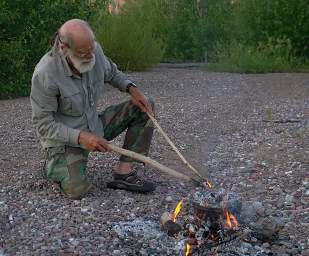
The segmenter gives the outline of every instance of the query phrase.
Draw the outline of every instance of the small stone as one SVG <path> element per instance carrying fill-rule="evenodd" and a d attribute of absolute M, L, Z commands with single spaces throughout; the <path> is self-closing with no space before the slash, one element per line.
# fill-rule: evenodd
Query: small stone
<path fill-rule="evenodd" d="M 75 247 L 80 243 L 74 238 L 69 238 L 69 242 Z"/>
<path fill-rule="evenodd" d="M 250 243 L 243 242 L 239 245 L 243 248 L 245 248 L 249 249 L 253 247 Z"/>
<path fill-rule="evenodd" d="M 258 215 L 263 216 L 265 212 L 265 208 L 261 202 L 255 201 L 257 202 L 255 202 L 251 205 L 253 206 L 255 210 Z"/>
<path fill-rule="evenodd" d="M 260 218 L 252 227 L 257 238 L 263 241 L 271 241 L 275 240 L 278 236 L 279 232 L 284 228 L 284 226 L 276 221 L 276 219 L 268 217 L 264 218 Z"/>
<path fill-rule="evenodd" d="M 301 256 L 308 256 L 309 254 L 309 249 L 306 249 L 301 252 Z"/>
<path fill-rule="evenodd" d="M 167 196 L 165 199 L 166 202 L 172 202 L 173 200 L 174 199 L 170 196 Z"/>
<path fill-rule="evenodd" d="M 283 192 L 281 188 L 280 187 L 276 187 L 273 189 L 273 193 L 278 194 L 282 194 Z"/>
<path fill-rule="evenodd" d="M 88 208 L 81 208 L 81 212 L 84 213 L 88 211 Z"/>
<path fill-rule="evenodd" d="M 257 245 L 256 246 L 255 244 L 254 249 L 259 251 L 263 250 L 263 248 Z"/>
<path fill-rule="evenodd" d="M 128 205 L 134 203 L 134 199 L 129 197 L 127 198 L 126 198 L 122 201 L 124 205 Z"/>
<path fill-rule="evenodd" d="M 113 255 L 121 255 L 121 251 L 119 250 L 114 250 L 113 253 Z"/>
<path fill-rule="evenodd" d="M 266 242 L 267 243 L 263 243 L 262 246 L 264 248 L 269 248 L 270 246 L 270 244 Z"/>
<path fill-rule="evenodd" d="M 294 198 L 292 195 L 286 195 L 285 200 L 285 201 L 287 204 L 291 204 L 293 202 Z"/>

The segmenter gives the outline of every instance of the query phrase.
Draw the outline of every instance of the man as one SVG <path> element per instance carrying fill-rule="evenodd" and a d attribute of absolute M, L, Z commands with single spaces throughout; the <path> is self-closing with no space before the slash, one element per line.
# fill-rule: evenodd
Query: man
<path fill-rule="evenodd" d="M 47 154 L 47 178 L 59 184 L 65 195 L 73 199 L 81 199 L 91 187 L 86 177 L 87 158 L 90 151 L 110 152 L 109 141 L 127 129 L 123 148 L 147 155 L 148 153 L 153 132 L 153 126 L 145 111 L 147 111 L 153 115 L 153 101 L 147 99 L 143 93 L 124 75 L 110 59 L 105 56 L 100 46 L 95 40 L 94 34 L 90 27 L 84 20 L 73 19 L 64 23 L 55 35 L 51 51 L 44 55 L 36 67 L 32 79 L 32 86 L 30 98 L 32 109 L 32 120 L 43 147 Z M 123 189 L 140 192 L 149 192 L 155 190 L 154 183 L 142 180 L 133 169 L 132 163 L 133 159 L 121 155 L 119 163 L 115 170 L 113 181 L 108 183 L 106 187 Z M 124 92 L 128 92 L 131 96 L 131 100 L 115 106 L 110 106 L 101 113 L 97 113 L 96 107 L 98 99 L 99 91 L 104 90 L 104 83 L 108 83 Z"/>

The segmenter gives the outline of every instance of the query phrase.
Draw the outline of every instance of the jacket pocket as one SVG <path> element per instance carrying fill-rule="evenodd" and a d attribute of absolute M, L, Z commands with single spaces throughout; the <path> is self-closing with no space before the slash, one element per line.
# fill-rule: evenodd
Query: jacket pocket
<path fill-rule="evenodd" d="M 102 97 L 104 89 L 104 80 L 97 80 L 91 84 L 89 95 L 90 97 L 89 101 L 91 106 L 96 105 L 97 101 Z"/>
<path fill-rule="evenodd" d="M 67 92 L 63 92 L 60 98 L 59 99 L 59 108 L 61 113 L 65 115 L 74 116 L 81 116 L 84 112 L 84 105 L 83 96 L 79 90 L 77 89 L 78 90 L 74 90 Z"/>

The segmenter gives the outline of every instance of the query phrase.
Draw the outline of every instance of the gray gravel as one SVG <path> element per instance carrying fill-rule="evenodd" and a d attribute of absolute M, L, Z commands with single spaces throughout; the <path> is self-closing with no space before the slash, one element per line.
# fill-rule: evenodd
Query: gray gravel
<path fill-rule="evenodd" d="M 162 127 L 194 166 L 208 175 L 215 185 L 239 194 L 247 201 L 254 202 L 258 206 L 263 203 L 263 211 L 283 221 L 288 231 L 288 239 L 282 243 L 260 241 L 256 239 L 231 243 L 228 254 L 224 248 L 217 248 L 217 255 L 293 255 L 308 255 L 309 251 L 309 173 L 309 142 L 308 138 L 309 120 L 309 74 L 279 74 L 249 75 L 207 72 L 197 67 L 174 66 L 169 65 L 156 68 L 148 72 L 128 74 L 147 94 L 156 100 L 157 116 Z M 105 182 L 112 178 L 112 169 L 119 157 L 112 154 L 91 154 L 88 166 L 88 175 L 94 186 L 91 192 L 82 201 L 72 201 L 63 197 L 56 186 L 42 178 L 43 155 L 30 121 L 31 113 L 29 98 L 0 101 L 0 255 L 175 255 L 170 245 L 176 242 L 153 227 L 165 210 L 172 211 L 178 200 L 195 189 L 192 185 L 183 183 L 148 168 L 144 169 L 138 165 L 141 174 L 156 182 L 158 188 L 154 193 L 146 195 L 106 189 Z M 151 150 L 151 158 L 186 174 L 191 174 L 178 160 L 160 134 L 156 131 Z M 142 221 L 155 233 L 152 237 L 146 234 L 147 229 L 142 228 L 140 233 L 122 237 L 118 228 L 121 223 L 129 223 L 135 220 Z M 122 101 L 126 96 L 110 88 L 101 101 L 100 108 Z M 122 138 L 118 138 L 114 143 L 121 145 Z M 234 247 L 243 250 L 232 253 Z M 298 120 L 292 123 L 285 121 Z"/>

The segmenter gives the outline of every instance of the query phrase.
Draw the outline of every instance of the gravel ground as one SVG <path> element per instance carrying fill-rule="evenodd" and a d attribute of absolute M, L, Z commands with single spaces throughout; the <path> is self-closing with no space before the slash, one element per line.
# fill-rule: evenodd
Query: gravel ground
<path fill-rule="evenodd" d="M 242 243 L 243 255 L 251 248 L 255 248 L 259 255 L 309 255 L 309 199 L 309 142 L 308 138 L 309 120 L 309 74 L 279 74 L 249 75 L 207 72 L 196 67 L 174 66 L 162 66 L 148 72 L 128 74 L 146 93 L 155 99 L 158 120 L 165 131 L 196 168 L 207 174 L 215 185 L 237 193 L 247 201 L 256 201 L 262 203 L 267 211 L 284 221 L 290 237 L 283 243 L 270 242 Z M 43 155 L 30 121 L 31 113 L 29 98 L 20 98 L 0 102 L 0 255 L 175 255 L 174 251 L 167 246 L 174 238 L 168 237 L 158 229 L 160 216 L 165 210 L 172 211 L 179 198 L 195 190 L 192 185 L 183 183 L 149 168 L 145 170 L 139 166 L 141 174 L 156 182 L 157 190 L 153 193 L 146 195 L 107 189 L 105 183 L 112 178 L 112 169 L 119 157 L 112 154 L 91 154 L 88 166 L 88 175 L 94 186 L 91 192 L 82 201 L 72 201 L 63 197 L 55 185 L 42 178 Z M 159 133 L 155 132 L 150 157 L 185 174 L 191 174 L 179 161 Z M 127 96 L 109 88 L 99 105 L 100 109 L 123 100 Z M 125 237 L 120 234 L 121 223 L 141 223 L 149 227 Z M 217 251 L 217 255 L 236 255 Z M 115 143 L 120 145 L 123 138 L 118 138 Z M 156 232 L 162 233 L 156 237 L 149 235 Z"/>

